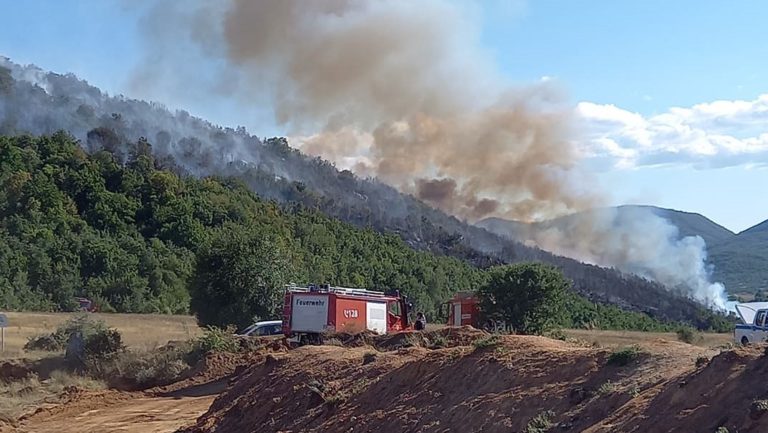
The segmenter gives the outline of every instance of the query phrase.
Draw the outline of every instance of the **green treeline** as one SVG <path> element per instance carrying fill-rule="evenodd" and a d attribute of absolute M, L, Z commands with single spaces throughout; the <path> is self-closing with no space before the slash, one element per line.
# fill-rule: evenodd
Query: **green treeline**
<path fill-rule="evenodd" d="M 146 313 L 185 313 L 210 305 L 211 290 L 229 290 L 205 280 L 212 270 L 218 272 L 215 282 L 231 280 L 234 288 L 242 281 L 255 281 L 265 285 L 312 282 L 380 289 L 397 288 L 409 295 L 418 308 L 435 318 L 440 304 L 458 290 L 475 289 L 486 280 L 486 272 L 457 259 L 412 250 L 396 235 L 360 229 L 312 210 L 280 205 L 259 199 L 243 183 L 230 179 L 178 177 L 153 158 L 151 145 L 143 140 L 132 145 L 125 161 L 104 150 L 88 155 L 70 135 L 61 132 L 50 137 L 0 137 L 0 308 L 11 310 L 73 310 L 77 295 L 93 299 L 103 311 Z M 660 329 L 668 327 L 643 314 L 626 312 L 614 307 L 596 305 L 573 294 L 569 299 L 569 313 L 564 325 L 627 329 Z M 262 294 L 257 289 L 240 300 L 241 292 L 227 293 L 237 303 L 258 302 Z M 270 291 L 262 309 L 260 315 L 274 314 L 279 299 Z"/>

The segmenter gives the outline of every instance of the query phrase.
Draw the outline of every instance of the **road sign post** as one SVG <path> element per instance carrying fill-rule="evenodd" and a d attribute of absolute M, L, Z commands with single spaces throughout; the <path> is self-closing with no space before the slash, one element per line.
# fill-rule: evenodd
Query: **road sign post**
<path fill-rule="evenodd" d="M 5 328 L 7 327 L 8 323 L 7 317 L 4 313 L 0 313 L 0 345 L 2 348 L 1 350 L 4 354 L 5 348 Z"/>

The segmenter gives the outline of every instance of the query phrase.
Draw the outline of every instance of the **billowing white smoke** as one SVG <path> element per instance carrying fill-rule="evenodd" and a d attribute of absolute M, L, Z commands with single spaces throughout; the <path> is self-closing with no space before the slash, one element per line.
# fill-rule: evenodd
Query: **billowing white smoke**
<path fill-rule="evenodd" d="M 678 228 L 667 220 L 653 213 L 649 208 L 637 207 L 623 207 L 594 210 L 549 223 L 542 223 L 523 236 L 543 249 L 598 265 L 612 267 L 657 281 L 681 292 L 706 305 L 716 309 L 725 309 L 727 298 L 723 284 L 711 282 L 711 271 L 706 264 L 707 255 L 705 241 L 699 236 L 680 237 Z"/>

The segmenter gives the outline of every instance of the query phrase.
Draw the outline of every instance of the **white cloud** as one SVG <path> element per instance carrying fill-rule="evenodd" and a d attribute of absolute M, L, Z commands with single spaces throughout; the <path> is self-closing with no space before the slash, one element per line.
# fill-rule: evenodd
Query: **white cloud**
<path fill-rule="evenodd" d="M 584 102 L 577 104 L 576 112 L 584 127 L 584 134 L 579 146 L 587 157 L 594 159 L 604 165 L 609 160 L 614 168 L 631 168 L 645 166 L 672 165 L 689 165 L 699 168 L 715 168 L 741 165 L 756 166 L 768 166 L 768 93 L 752 101 L 736 100 L 730 101 L 724 100 L 698 104 L 688 108 L 674 107 L 663 113 L 647 117 L 614 106 Z"/>

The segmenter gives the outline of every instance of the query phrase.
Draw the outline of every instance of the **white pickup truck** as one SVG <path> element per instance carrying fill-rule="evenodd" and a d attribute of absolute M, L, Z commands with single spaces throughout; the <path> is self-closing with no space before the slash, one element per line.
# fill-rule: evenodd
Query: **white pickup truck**
<path fill-rule="evenodd" d="M 762 342 L 768 340 L 768 323 L 765 322 L 768 315 L 768 302 L 752 302 L 734 305 L 743 322 L 744 323 L 736 325 L 734 332 L 734 341 L 746 345 L 752 343 Z"/>

